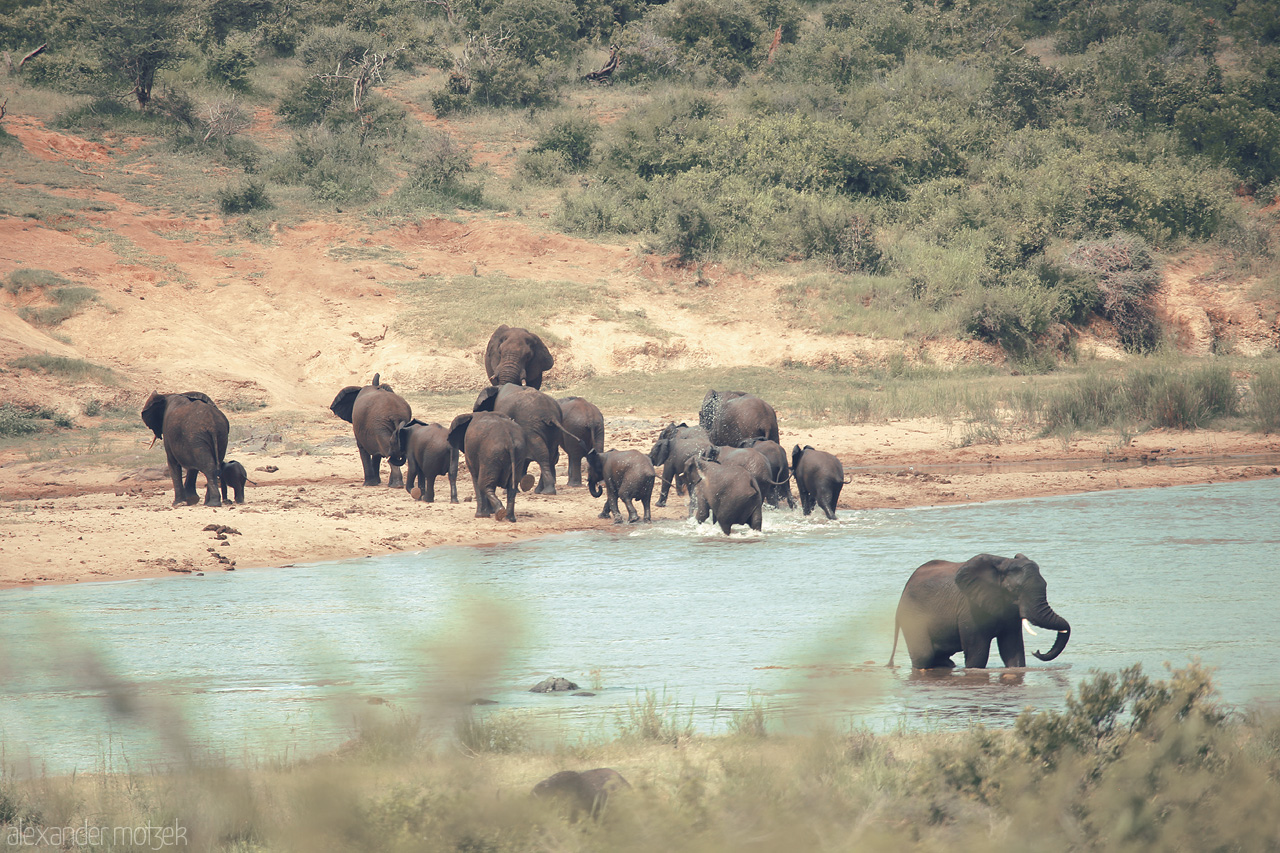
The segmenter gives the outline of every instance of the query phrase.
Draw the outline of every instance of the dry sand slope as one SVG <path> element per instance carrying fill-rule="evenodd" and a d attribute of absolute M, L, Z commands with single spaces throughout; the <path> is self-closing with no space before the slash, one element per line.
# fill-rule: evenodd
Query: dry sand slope
<path fill-rule="evenodd" d="M 111 455 L 46 455 L 30 444 L 0 450 L 0 586 L 218 571 L 463 543 L 482 544 L 609 524 L 596 518 L 601 504 L 580 488 L 552 496 L 521 495 L 516 525 L 474 519 L 469 479 L 461 475 L 461 505 L 414 503 L 403 492 L 363 487 L 349 427 L 325 411 L 336 390 L 379 373 L 404 393 L 474 389 L 484 382 L 480 359 L 485 339 L 459 349 L 411 335 L 396 324 L 405 306 L 391 282 L 421 277 L 503 273 L 514 278 L 606 287 L 611 304 L 609 318 L 564 315 L 548 324 L 562 342 L 551 384 L 624 371 L 750 365 L 875 363 L 896 352 L 944 363 L 1002 360 L 999 349 L 974 341 L 904 342 L 819 334 L 787 325 L 779 296 L 786 272 L 742 273 L 710 265 L 695 272 L 623 245 L 586 242 L 498 215 L 458 222 L 439 218 L 373 232 L 353 220 L 272 226 L 269 245 L 238 237 L 228 222 L 156 211 L 102 190 L 43 188 L 44 192 L 93 202 L 68 221 L 0 216 L 0 279 L 21 268 L 47 269 L 98 291 L 98 301 L 51 331 L 28 324 L 16 313 L 37 296 L 0 292 L 0 366 L 21 355 L 47 352 L 107 365 L 124 378 L 119 386 L 54 381 L 28 370 L 0 369 L 0 401 L 49 404 L 91 427 L 99 423 L 82 412 L 88 398 L 135 411 L 149 390 L 203 390 L 232 410 L 233 452 L 257 482 L 243 507 L 173 507 L 163 453 L 139 423 L 136 437 L 110 438 Z M 1072 443 L 1030 438 L 959 450 L 952 424 L 925 421 L 794 430 L 783 419 L 783 444 L 808 443 L 839 453 L 848 465 L 890 465 L 900 470 L 855 472 L 841 499 L 842 508 L 916 505 L 1274 475 L 1274 464 L 1114 467 L 1114 458 L 1277 452 L 1280 446 L 1272 437 L 1233 433 L 1147 434 L 1118 449 L 1109 436 Z M 1190 260 L 1173 267 L 1164 292 L 1165 311 L 1191 351 L 1228 329 L 1241 350 L 1275 345 L 1276 327 L 1257 306 L 1214 284 L 1209 268 Z M 5 125 L 33 155 L 95 176 L 115 167 L 124 139 L 106 145 L 47 130 L 34 118 L 11 115 Z M 608 446 L 648 450 L 656 430 L 670 417 L 690 418 L 694 413 L 639 412 L 600 401 L 610 422 Z M 1095 458 L 1093 469 L 936 472 L 922 465 L 1039 459 Z M 1107 355 L 1106 328 L 1082 331 L 1085 345 Z M 674 498 L 655 518 L 682 520 L 684 500 Z M 419 411 L 418 417 L 448 423 L 456 411 Z M 650 329 L 616 319 L 642 311 Z M 291 431 L 288 444 L 272 437 L 281 422 Z M 0 162 L 0 185 L 18 178 Z"/>

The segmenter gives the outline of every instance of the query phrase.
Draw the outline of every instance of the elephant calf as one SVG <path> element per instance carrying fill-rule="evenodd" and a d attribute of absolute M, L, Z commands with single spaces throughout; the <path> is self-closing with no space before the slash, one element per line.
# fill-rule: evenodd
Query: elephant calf
<path fill-rule="evenodd" d="M 674 483 L 678 495 L 687 484 L 684 472 L 687 461 L 692 456 L 711 446 L 706 431 L 700 427 L 690 427 L 683 423 L 677 424 L 672 423 L 663 429 L 649 454 L 652 465 L 663 466 L 660 490 L 657 506 L 665 507 L 670 489 Z M 690 489 L 689 514 L 693 514 L 694 509 L 693 496 Z"/>
<path fill-rule="evenodd" d="M 765 490 L 766 501 L 772 506 L 777 507 L 784 499 L 789 509 L 794 509 L 795 503 L 790 487 L 791 473 L 785 449 L 776 441 L 757 437 L 746 439 L 739 443 L 739 447 L 752 449 L 764 456 L 769 463 L 771 482 Z"/>
<path fill-rule="evenodd" d="M 756 479 L 744 468 L 711 462 L 695 455 L 686 463 L 686 475 L 696 494 L 696 520 L 700 524 L 712 516 L 725 534 L 729 535 L 734 524 L 745 524 L 758 532 L 762 527 L 762 515 L 763 493 Z"/>
<path fill-rule="evenodd" d="M 803 512 L 806 516 L 812 513 L 815 504 L 822 509 L 828 519 L 834 520 L 839 496 L 845 483 L 843 465 L 836 456 L 806 445 L 803 449 L 797 444 L 792 451 L 792 473 L 795 478 Z"/>
<path fill-rule="evenodd" d="M 751 448 L 714 445 L 700 452 L 701 457 L 712 462 L 717 462 L 723 465 L 744 468 L 756 480 L 762 494 L 767 500 L 771 490 L 775 485 L 771 475 L 772 466 L 763 453 Z"/>
<path fill-rule="evenodd" d="M 1054 660 L 1062 651 L 1070 638 L 1070 625 L 1047 604 L 1047 586 L 1036 563 L 1020 553 L 1009 559 L 982 553 L 963 563 L 933 560 L 918 567 L 906 583 L 896 612 L 893 647 L 888 665 L 892 667 L 900 629 L 914 668 L 952 668 L 951 655 L 963 651 L 966 667 L 986 667 L 993 638 L 997 643 L 1005 667 L 1025 667 L 1025 654 L 1022 634 L 1023 622 L 1059 632 L 1049 653 L 1034 653 L 1042 661 Z"/>
<path fill-rule="evenodd" d="M 518 489 L 532 484 L 525 480 L 528 463 L 524 430 L 513 420 L 507 416 L 490 412 L 474 412 L 460 415 L 454 419 L 450 427 L 448 439 L 450 445 L 464 454 L 472 478 L 477 506 L 475 516 L 479 518 L 496 514 L 497 520 L 515 521 L 515 496 Z M 505 510 L 496 496 L 497 488 L 503 488 L 508 495 Z"/>
<path fill-rule="evenodd" d="M 640 520 L 632 501 L 638 500 L 643 506 L 643 521 L 651 522 L 650 505 L 656 472 L 649 458 L 641 452 L 632 450 L 624 451 L 612 450 L 601 454 L 592 449 L 585 455 L 588 466 L 588 488 L 592 497 L 600 498 L 602 481 L 608 496 L 599 518 L 613 518 L 615 523 L 621 523 L 622 519 L 618 506 L 619 498 L 627 505 L 629 522 L 634 523 Z"/>
<path fill-rule="evenodd" d="M 618 791 L 632 788 L 626 779 L 612 768 L 599 768 L 582 772 L 569 770 L 561 771 L 539 782 L 530 793 L 535 797 L 559 800 L 570 810 L 570 821 L 576 821 L 581 811 L 585 811 L 592 819 L 600 819 L 611 795 Z"/>
<path fill-rule="evenodd" d="M 245 503 L 244 488 L 246 484 L 258 485 L 248 479 L 246 470 L 240 462 L 234 460 L 230 460 L 223 463 L 220 473 L 220 485 L 222 501 L 228 500 L 228 488 L 230 487 L 234 496 L 234 503 L 239 504 Z"/>
<path fill-rule="evenodd" d="M 434 484 L 437 476 L 447 476 L 450 489 L 450 503 L 458 503 L 457 486 L 459 451 L 449 443 L 449 431 L 437 423 L 425 424 L 415 418 L 400 430 L 399 442 L 404 451 L 406 466 L 405 488 L 414 498 L 434 503 Z"/>
<path fill-rule="evenodd" d="M 563 431 L 559 440 L 567 458 L 567 486 L 582 487 L 582 462 L 588 449 L 593 449 L 598 453 L 604 453 L 604 418 L 598 407 L 581 397 L 573 396 L 557 399 L 561 409 Z"/>

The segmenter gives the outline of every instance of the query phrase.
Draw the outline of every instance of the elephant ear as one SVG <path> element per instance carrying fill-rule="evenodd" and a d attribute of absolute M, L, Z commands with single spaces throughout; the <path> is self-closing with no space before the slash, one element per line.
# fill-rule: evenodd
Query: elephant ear
<path fill-rule="evenodd" d="M 167 398 L 154 391 L 147 400 L 141 412 L 141 418 L 146 426 L 152 430 L 157 439 L 163 438 L 162 431 L 165 411 L 167 404 Z"/>
<path fill-rule="evenodd" d="M 473 419 L 473 413 L 465 413 L 455 417 L 450 426 L 447 440 L 451 447 L 458 451 L 463 451 L 465 447 L 465 439 L 467 430 Z"/>
<path fill-rule="evenodd" d="M 531 338 L 530 347 L 532 351 L 532 362 L 534 367 L 543 371 L 550 370 L 554 365 L 554 358 L 540 337 L 531 333 Z"/>
<path fill-rule="evenodd" d="M 501 389 L 497 386 L 491 386 L 482 390 L 478 396 L 473 406 L 473 412 L 490 411 L 494 411 L 497 397 Z"/>
<path fill-rule="evenodd" d="M 201 402 L 216 406 L 213 400 L 207 395 L 201 392 L 193 391 L 189 392 L 185 392 L 181 395 L 191 401 L 196 402 Z"/>
<path fill-rule="evenodd" d="M 656 466 L 663 465 L 671 455 L 671 441 L 665 438 L 657 441 L 651 450 L 649 456 L 651 463 Z"/>
<path fill-rule="evenodd" d="M 998 611 L 1008 606 L 1014 600 L 1003 584 L 1003 575 L 1007 559 L 988 554 L 980 554 L 970 559 L 957 570 L 955 578 L 956 585 L 970 602 L 980 610 L 989 611 Z"/>
<path fill-rule="evenodd" d="M 330 406 L 330 410 L 336 415 L 347 422 L 353 422 L 353 409 L 356 398 L 362 389 L 358 386 L 346 386 L 336 396 Z"/>
<path fill-rule="evenodd" d="M 797 444 L 793 448 L 791 455 L 791 467 L 793 471 L 797 468 L 805 450 L 803 449 Z"/>

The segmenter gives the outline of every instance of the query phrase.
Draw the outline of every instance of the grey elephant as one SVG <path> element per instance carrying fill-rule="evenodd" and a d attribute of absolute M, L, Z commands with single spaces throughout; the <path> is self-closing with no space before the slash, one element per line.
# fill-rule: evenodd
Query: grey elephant
<path fill-rule="evenodd" d="M 766 500 L 770 491 L 775 485 L 771 476 L 771 466 L 767 458 L 761 453 L 751 448 L 731 447 L 714 445 L 700 452 L 701 457 L 712 462 L 717 462 L 723 465 L 743 468 L 755 479 Z"/>
<path fill-rule="evenodd" d="M 247 471 L 240 462 L 233 460 L 227 460 L 222 465 L 220 471 L 220 485 L 221 497 L 224 502 L 228 499 L 228 488 L 231 489 L 236 504 L 241 504 L 245 502 L 244 488 L 246 484 L 258 485 L 247 478 Z"/>
<path fill-rule="evenodd" d="M 507 383 L 499 387 L 489 387 L 481 391 L 473 407 L 474 412 L 490 411 L 506 415 L 516 421 L 525 431 L 525 446 L 530 459 L 538 464 L 541 474 L 534 493 L 555 495 L 555 467 L 559 458 L 560 443 L 563 435 L 561 410 L 558 401 L 537 389 Z"/>
<path fill-rule="evenodd" d="M 828 519 L 835 520 L 839 496 L 845 483 L 843 465 L 836 456 L 808 445 L 803 448 L 796 444 L 792 452 L 792 470 L 800 498 L 803 515 L 812 514 L 815 504 L 822 510 Z"/>
<path fill-rule="evenodd" d="M 661 431 L 648 457 L 655 466 L 662 466 L 660 491 L 657 506 L 665 507 L 671 486 L 675 485 L 678 494 L 687 489 L 684 472 L 688 458 L 712 446 L 703 427 L 690 427 L 684 423 L 671 423 Z M 689 514 L 693 515 L 694 507 L 693 493 L 690 489 L 689 500 Z"/>
<path fill-rule="evenodd" d="M 405 463 L 404 450 L 400 440 L 400 430 L 413 419 L 410 405 L 389 386 L 381 383 L 379 374 L 375 374 L 369 386 L 346 386 L 336 396 L 330 406 L 331 411 L 345 421 L 352 423 L 364 474 L 364 486 L 377 486 L 381 484 L 380 468 L 382 459 L 387 457 L 390 470 L 388 486 L 392 488 L 402 488 L 404 484 L 400 467 Z"/>
<path fill-rule="evenodd" d="M 778 442 L 760 437 L 755 437 L 742 440 L 739 447 L 752 449 L 764 456 L 770 465 L 770 487 L 766 490 L 765 499 L 772 506 L 777 507 L 784 499 L 789 509 L 795 508 L 795 502 L 790 489 L 791 473 L 786 451 Z"/>
<path fill-rule="evenodd" d="M 495 516 L 500 521 L 515 522 L 515 499 L 517 491 L 528 486 L 526 474 L 528 464 L 524 430 L 513 420 L 505 415 L 488 412 L 475 412 L 458 415 L 450 425 L 448 439 L 450 445 L 464 454 L 472 479 L 475 494 L 477 518 Z M 495 492 L 499 488 L 505 489 L 507 500 L 504 509 Z"/>
<path fill-rule="evenodd" d="M 544 373 L 554 367 L 554 358 L 539 336 L 523 328 L 504 325 L 499 326 L 492 335 L 485 352 L 485 365 L 486 375 L 492 385 L 499 386 L 508 383 L 528 386 L 538 390 L 541 386 Z"/>
<path fill-rule="evenodd" d="M 458 503 L 457 485 L 459 450 L 448 443 L 449 430 L 437 423 L 425 424 L 415 418 L 400 429 L 399 442 L 404 449 L 406 466 L 405 488 L 414 498 L 434 503 L 434 485 L 437 476 L 446 476 L 449 484 L 451 503 Z"/>
<path fill-rule="evenodd" d="M 745 524 L 757 531 L 761 530 L 763 494 L 755 478 L 744 468 L 716 463 L 695 455 L 686 462 L 686 475 L 696 494 L 696 520 L 700 524 L 710 516 L 727 536 L 734 524 Z"/>
<path fill-rule="evenodd" d="M 1025 654 L 1022 633 L 1024 619 L 1032 625 L 1058 632 L 1050 652 L 1034 654 L 1042 661 L 1052 661 L 1063 651 L 1070 637 L 1070 624 L 1050 607 L 1047 600 L 1046 585 L 1037 564 L 1020 553 L 1011 559 L 982 553 L 962 563 L 933 560 L 918 567 L 907 581 L 896 612 L 893 649 L 888 665 L 892 667 L 900 629 L 914 668 L 921 669 L 953 667 L 951 655 L 963 651 L 966 667 L 986 667 L 992 640 L 996 640 L 1001 658 L 1007 667 L 1025 667 Z"/>
<path fill-rule="evenodd" d="M 561 436 L 561 445 L 567 458 L 567 486 L 579 488 L 582 484 L 582 463 L 586 449 L 593 449 L 598 453 L 604 452 L 604 418 L 598 407 L 581 397 L 573 396 L 558 399 L 562 415 L 563 432 Z"/>
<path fill-rule="evenodd" d="M 140 413 L 144 423 L 164 445 L 175 494 L 173 505 L 194 505 L 200 501 L 195 489 L 198 472 L 204 474 L 206 481 L 204 505 L 217 507 L 222 505 L 220 478 L 228 442 L 229 422 L 211 398 L 199 391 L 164 395 L 152 392 Z"/>
<path fill-rule="evenodd" d="M 569 770 L 558 772 L 538 783 L 531 791 L 533 797 L 560 801 L 568 808 L 570 821 L 576 821 L 580 813 L 585 811 L 592 819 L 600 819 L 603 815 L 610 797 L 632 787 L 623 776 L 611 768 L 598 768 L 582 772 Z"/>
<path fill-rule="evenodd" d="M 607 496 L 600 518 L 613 518 L 615 523 L 622 523 L 622 517 L 618 507 L 619 499 L 626 505 L 628 512 L 628 521 L 633 524 L 641 519 L 634 506 L 634 501 L 639 501 L 643 508 L 643 521 L 651 522 L 650 504 L 656 472 L 647 455 L 635 450 L 611 450 L 602 454 L 591 448 L 586 455 L 588 470 L 588 488 L 592 497 L 600 498 L 602 491 L 602 482 Z"/>
<path fill-rule="evenodd" d="M 745 439 L 759 437 L 778 442 L 779 436 L 776 413 L 772 406 L 758 396 L 740 391 L 721 392 L 711 389 L 705 396 L 699 411 L 699 423 L 706 431 L 713 444 L 737 447 Z"/>

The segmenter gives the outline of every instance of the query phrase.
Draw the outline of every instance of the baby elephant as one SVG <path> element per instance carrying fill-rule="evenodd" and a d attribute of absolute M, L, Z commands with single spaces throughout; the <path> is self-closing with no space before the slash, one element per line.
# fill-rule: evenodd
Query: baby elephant
<path fill-rule="evenodd" d="M 253 481 L 248 480 L 246 470 L 242 464 L 235 460 L 223 461 L 220 471 L 221 500 L 226 501 L 228 496 L 228 486 L 232 489 L 235 503 L 240 504 L 244 503 L 244 488 L 247 483 L 257 486 Z"/>
<path fill-rule="evenodd" d="M 792 451 L 792 473 L 795 478 L 804 516 L 810 515 L 815 505 L 822 509 L 828 519 L 835 520 L 837 503 L 842 488 L 845 483 L 843 465 L 835 455 L 806 446 L 802 449 L 797 444 Z"/>
<path fill-rule="evenodd" d="M 611 795 L 620 790 L 632 788 L 623 776 L 611 768 L 600 768 L 581 772 L 569 770 L 561 771 L 538 783 L 531 792 L 534 797 L 560 800 L 569 808 L 571 820 L 577 820 L 580 812 L 585 810 L 590 817 L 597 820 L 601 818 Z"/>
<path fill-rule="evenodd" d="M 414 498 L 434 503 L 434 484 L 437 476 L 447 476 L 450 489 L 450 503 L 458 503 L 457 483 L 459 451 L 448 443 L 449 430 L 437 423 L 426 424 L 415 418 L 399 430 L 399 444 L 404 450 L 407 469 L 405 488 Z"/>
<path fill-rule="evenodd" d="M 592 448 L 585 456 L 588 466 L 588 488 L 592 497 L 600 497 L 602 492 L 601 485 L 603 481 L 607 496 L 600 518 L 613 518 L 615 523 L 622 523 L 622 517 L 617 505 L 620 498 L 628 508 L 628 521 L 634 523 L 640 520 L 632 501 L 638 500 L 644 508 L 643 521 L 651 522 L 650 505 L 656 472 L 653 464 L 647 455 L 639 451 L 629 450 L 625 451 L 611 450 L 601 454 Z"/>
<path fill-rule="evenodd" d="M 701 524 L 711 517 L 727 536 L 734 524 L 745 524 L 755 531 L 762 530 L 762 513 L 763 493 L 756 479 L 744 468 L 708 461 L 699 455 L 693 455 L 686 463 L 685 473 L 691 487 L 696 493 L 696 521 Z"/>

